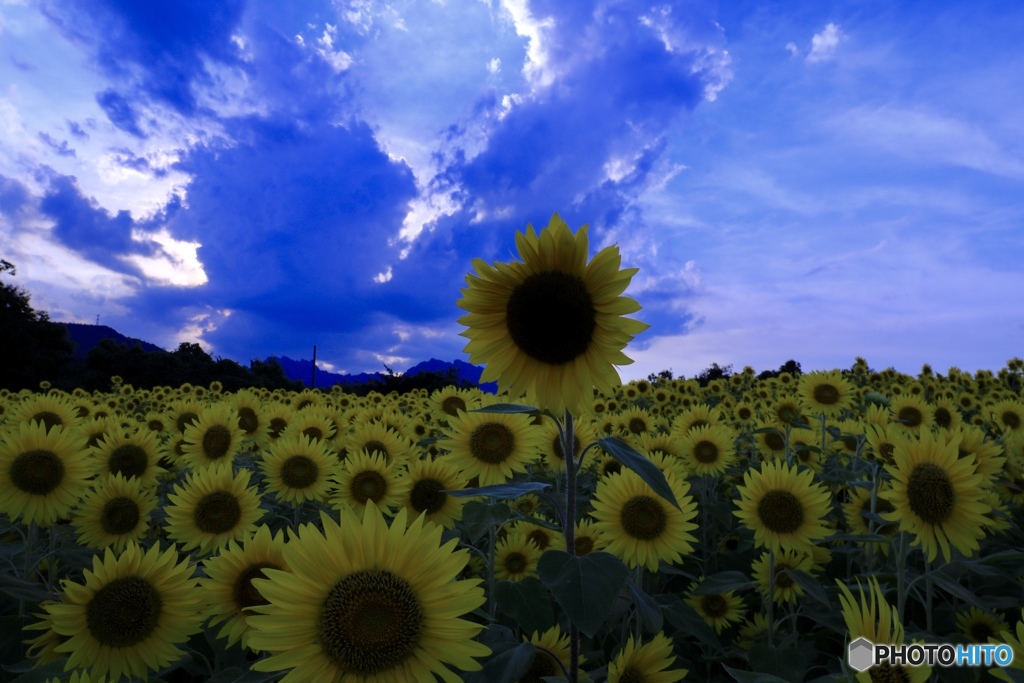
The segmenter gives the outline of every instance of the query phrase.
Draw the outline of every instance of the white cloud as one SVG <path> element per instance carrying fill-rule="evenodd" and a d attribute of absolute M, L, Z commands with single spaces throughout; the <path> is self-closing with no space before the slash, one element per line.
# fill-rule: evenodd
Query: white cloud
<path fill-rule="evenodd" d="M 523 69 L 524 77 L 536 88 L 545 87 L 553 83 L 557 76 L 548 51 L 547 33 L 556 27 L 553 17 L 537 20 L 530 11 L 527 0 L 502 0 L 501 5 L 510 17 L 519 36 L 528 38 L 527 56 Z"/>
<path fill-rule="evenodd" d="M 316 41 L 318 46 L 317 52 L 331 67 L 336 73 L 340 73 L 348 69 L 352 63 L 352 57 L 342 49 L 334 50 L 334 41 L 337 31 L 337 26 L 327 23 L 324 31 L 321 37 Z"/>
<path fill-rule="evenodd" d="M 379 273 L 373 277 L 373 281 L 379 284 L 382 284 L 390 281 L 393 276 L 392 267 L 389 265 L 386 271 Z"/>
<path fill-rule="evenodd" d="M 812 37 L 811 45 L 811 49 L 806 58 L 807 62 L 815 63 L 829 60 L 834 58 L 839 45 L 846 37 L 842 32 L 839 26 L 829 22 L 822 31 Z"/>
<path fill-rule="evenodd" d="M 785 45 L 785 49 L 790 52 L 792 56 L 796 56 L 799 54 L 799 50 L 794 42 L 789 42 Z"/>
<path fill-rule="evenodd" d="M 212 344 L 204 339 L 205 334 L 215 331 L 233 312 L 229 309 L 215 309 L 207 307 L 203 311 L 193 314 L 186 325 L 175 333 L 173 337 L 174 348 L 185 342 L 196 343 L 200 345 L 206 353 L 212 355 L 215 348 Z"/>
<path fill-rule="evenodd" d="M 197 250 L 201 243 L 176 240 L 164 227 L 153 233 L 134 232 L 132 236 L 134 241 L 142 242 L 149 241 L 157 243 L 162 248 L 157 256 L 132 255 L 125 259 L 141 268 L 146 277 L 160 284 L 191 287 L 204 284 L 209 280 L 197 255 Z"/>
<path fill-rule="evenodd" d="M 488 63 L 487 68 L 488 73 L 494 75 L 499 73 L 501 69 L 501 59 L 496 57 L 491 59 Z"/>

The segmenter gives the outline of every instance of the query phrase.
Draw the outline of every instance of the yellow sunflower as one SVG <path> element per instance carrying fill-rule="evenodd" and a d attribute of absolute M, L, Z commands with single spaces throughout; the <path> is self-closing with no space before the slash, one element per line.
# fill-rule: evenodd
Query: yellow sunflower
<path fill-rule="evenodd" d="M 521 533 L 534 542 L 542 552 L 550 548 L 562 550 L 566 548 L 564 534 L 559 530 L 524 520 L 519 520 L 508 526 L 510 533 Z M 553 522 L 543 516 L 535 515 L 535 517 L 554 526 Z"/>
<path fill-rule="evenodd" d="M 734 443 L 737 435 L 730 427 L 723 425 L 710 425 L 690 429 L 680 440 L 681 457 L 690 473 L 698 475 L 717 475 L 722 474 L 735 457 Z"/>
<path fill-rule="evenodd" d="M 79 414 L 74 405 L 68 400 L 62 397 L 50 394 L 33 394 L 19 402 L 15 412 L 10 417 L 12 423 L 25 422 L 40 422 L 46 430 L 56 426 L 62 427 L 66 430 L 78 426 L 81 421 Z"/>
<path fill-rule="evenodd" d="M 155 486 L 158 476 L 166 471 L 158 465 L 159 455 L 159 447 L 156 433 L 146 431 L 139 431 L 129 434 L 117 430 L 106 433 L 98 443 L 91 450 L 98 474 L 103 478 L 117 473 L 127 478 L 134 479 L 144 488 Z"/>
<path fill-rule="evenodd" d="M 919 397 L 909 394 L 893 397 L 890 403 L 890 411 L 893 423 L 900 426 L 906 433 L 915 434 L 929 430 L 934 423 L 934 408 Z"/>
<path fill-rule="evenodd" d="M 376 451 L 369 453 L 362 451 L 350 455 L 335 476 L 337 489 L 330 500 L 335 507 L 350 509 L 360 516 L 369 504 L 373 503 L 377 509 L 389 515 L 410 488 L 410 483 L 403 464 L 395 462 L 388 462 L 380 452 Z"/>
<path fill-rule="evenodd" d="M 919 440 L 909 439 L 897 446 L 894 454 L 895 464 L 885 466 L 893 480 L 891 490 L 880 492 L 895 508 L 894 512 L 882 514 L 883 519 L 899 523 L 899 529 L 915 534 L 914 545 L 920 545 L 930 562 L 941 549 L 945 562 L 951 560 L 950 544 L 967 557 L 979 549 L 979 540 L 985 536 L 986 516 L 992 507 L 983 502 L 985 477 L 976 473 L 974 455 L 958 459 L 958 440 L 948 442 L 936 438 L 928 431 L 922 431 Z"/>
<path fill-rule="evenodd" d="M 202 410 L 197 421 L 187 427 L 184 433 L 185 444 L 182 448 L 189 463 L 195 469 L 207 467 L 214 464 L 231 464 L 235 455 L 241 450 L 243 433 L 238 424 L 238 420 L 230 405 L 226 403 L 216 403 Z"/>
<path fill-rule="evenodd" d="M 558 475 L 565 471 L 565 462 L 558 424 L 553 420 L 546 418 L 542 424 L 543 435 L 540 444 L 540 449 L 543 454 L 543 462 L 551 471 Z M 574 424 L 574 452 L 577 463 L 582 449 L 598 439 L 589 423 L 577 420 Z"/>
<path fill-rule="evenodd" d="M 240 641 L 243 647 L 248 647 L 248 637 L 251 630 L 247 620 L 253 616 L 246 608 L 269 603 L 254 587 L 252 580 L 266 578 L 265 569 L 290 571 L 284 556 L 285 539 L 283 530 L 273 535 L 268 525 L 260 525 L 252 537 L 240 544 L 233 540 L 216 555 L 203 561 L 204 570 L 207 578 L 200 578 L 199 583 L 211 605 L 209 626 L 212 627 L 223 621 L 228 620 L 218 633 L 217 638 L 227 638 L 229 647 Z"/>
<path fill-rule="evenodd" d="M 811 470 L 798 471 L 796 466 L 790 467 L 777 461 L 762 463 L 760 470 L 748 470 L 744 475 L 744 484 L 737 487 L 741 497 L 737 504 L 739 509 L 733 512 L 746 527 L 754 531 L 756 545 L 779 552 L 792 549 L 810 549 L 814 542 L 828 536 L 831 532 L 822 521 L 830 507 L 830 495 L 828 489 L 814 483 Z"/>
<path fill-rule="evenodd" d="M 863 487 L 853 487 L 850 491 L 850 501 L 842 505 L 843 512 L 850 534 L 863 535 L 871 533 L 891 537 L 898 529 L 898 525 L 894 523 L 880 523 L 876 520 L 871 520 L 867 515 L 871 514 L 871 490 Z M 875 501 L 875 514 L 879 516 L 895 512 L 895 508 L 883 493 L 892 489 L 888 483 L 880 485 Z M 869 541 L 868 544 L 885 555 L 889 553 L 890 543 Z"/>
<path fill-rule="evenodd" d="M 413 443 L 407 438 L 380 422 L 372 421 L 358 425 L 351 433 L 346 435 L 342 441 L 343 449 L 349 458 L 361 451 L 380 453 L 388 463 L 397 463 L 401 465 L 411 461 L 415 455 L 415 448 Z"/>
<path fill-rule="evenodd" d="M 541 634 L 536 630 L 528 639 L 524 633 L 521 640 L 533 644 L 536 648 L 533 661 L 526 673 L 519 679 L 517 683 L 531 683 L 542 681 L 544 677 L 564 677 L 568 670 L 570 663 L 570 642 L 569 635 L 563 631 L 561 627 L 557 624 Z M 578 668 L 578 678 L 583 678 L 584 672 Z M 581 654 L 578 660 L 580 664 L 584 663 L 585 659 Z"/>
<path fill-rule="evenodd" d="M 455 465 L 442 458 L 425 458 L 410 463 L 407 473 L 409 488 L 399 502 L 402 507 L 410 508 L 411 515 L 425 514 L 427 520 L 451 529 L 455 527 L 455 523 L 462 518 L 462 509 L 468 499 L 454 496 L 443 491 L 464 489 L 468 482 Z"/>
<path fill-rule="evenodd" d="M 574 545 L 574 555 L 581 556 L 597 551 L 603 550 L 605 546 L 604 540 L 601 535 L 595 528 L 595 521 L 588 519 L 581 519 L 575 524 Z"/>
<path fill-rule="evenodd" d="M 646 323 L 623 317 L 641 309 L 635 300 L 621 296 L 637 269 L 619 270 L 621 260 L 617 246 L 606 247 L 587 264 L 589 245 L 586 225 L 574 235 L 556 212 L 539 237 L 531 225 L 515 236 L 521 262 L 487 264 L 481 259 L 473 260 L 477 275 L 467 274 L 467 286 L 457 304 L 469 313 L 458 320 L 469 329 L 460 334 L 470 340 L 464 350 L 470 354 L 470 363 L 486 363 L 481 382 L 498 381 L 499 391 L 527 392 L 536 397 L 538 407 L 559 413 L 564 407 L 575 412 L 592 401 L 592 386 L 610 395 L 620 379 L 614 366 L 633 362 L 621 352 L 632 338 L 649 327 Z"/>
<path fill-rule="evenodd" d="M 754 579 L 760 590 L 762 595 L 766 596 L 771 593 L 776 604 L 790 603 L 795 604 L 798 597 L 804 593 L 803 588 L 784 570 L 798 570 L 810 573 L 813 567 L 813 560 L 811 555 L 801 550 L 791 550 L 777 553 L 774 559 L 774 567 L 775 575 L 774 586 L 770 588 L 770 553 L 766 552 L 751 565 Z"/>
<path fill-rule="evenodd" d="M 292 572 L 264 568 L 266 579 L 253 579 L 253 586 L 269 603 L 251 608 L 249 646 L 272 655 L 251 665 L 257 671 L 290 671 L 281 683 L 300 681 L 380 683 L 403 681 L 427 683 L 439 676 L 449 683 L 461 680 L 448 666 L 471 672 L 482 668 L 475 659 L 488 656 L 491 649 L 473 640 L 484 626 L 461 618 L 485 602 L 480 580 L 455 580 L 469 558 L 467 550 L 456 550 L 457 538 L 441 545 L 442 527 L 423 522 L 423 516 L 408 524 L 406 509 L 401 510 L 390 528 L 371 501 L 362 520 L 344 509 L 339 523 L 325 513 L 321 514 L 322 530 L 313 524 L 302 525 L 297 536 L 284 546 L 284 559 Z"/>
<path fill-rule="evenodd" d="M 688 532 L 698 529 L 693 520 L 697 517 L 696 503 L 689 494 L 689 483 L 669 476 L 667 481 L 680 507 L 676 508 L 656 493 L 632 470 L 624 469 L 619 473 L 608 476 L 599 481 L 594 497 L 592 516 L 597 522 L 595 528 L 604 538 L 607 544 L 604 550 L 615 555 L 632 567 L 643 566 L 653 572 L 657 571 L 659 561 L 670 563 L 682 562 L 683 554 L 690 554 L 697 539 Z"/>
<path fill-rule="evenodd" d="M 1010 667 L 1019 670 L 1024 669 L 1024 609 L 1021 609 L 1020 619 L 1016 625 L 1015 631 L 1008 629 L 1002 631 L 997 638 L 990 638 L 988 642 L 991 644 L 1007 644 L 1013 649 L 1013 660 Z M 997 668 L 988 669 L 993 677 L 1009 683 L 1011 680 L 1005 672 Z"/>
<path fill-rule="evenodd" d="M 444 420 L 450 417 L 458 417 L 459 413 L 466 412 L 479 406 L 481 399 L 479 392 L 472 392 L 471 390 L 450 385 L 450 386 L 435 390 L 431 395 L 430 402 L 433 408 L 440 413 L 437 417 Z"/>
<path fill-rule="evenodd" d="M 260 441 L 266 438 L 269 428 L 269 421 L 263 413 L 262 401 L 259 396 L 248 390 L 241 390 L 235 394 L 231 400 L 231 404 L 237 416 L 237 420 L 245 438 Z"/>
<path fill-rule="evenodd" d="M 25 523 L 34 523 L 43 527 L 51 526 L 57 519 L 66 517 L 85 492 L 87 480 L 93 473 L 93 465 L 87 457 L 86 444 L 76 430 L 55 426 L 48 430 L 43 421 L 31 421 L 9 425 L 0 435 L 0 511 L 16 521 L 20 516 Z"/>
<path fill-rule="evenodd" d="M 745 609 L 742 598 L 736 595 L 734 590 L 723 593 L 712 593 L 700 595 L 691 594 L 699 585 L 695 582 L 690 585 L 689 591 L 691 595 L 686 598 L 685 602 L 695 609 L 706 622 L 719 634 L 732 623 L 742 621 Z"/>
<path fill-rule="evenodd" d="M 997 636 L 1008 628 L 1007 624 L 1001 619 L 975 607 L 971 607 L 966 611 L 956 612 L 956 627 L 973 643 L 987 644 L 989 639 Z"/>
<path fill-rule="evenodd" d="M 147 677 L 149 673 L 180 659 L 185 653 L 179 646 L 187 642 L 191 635 L 199 632 L 206 615 L 202 594 L 193 577 L 194 568 L 187 559 L 178 562 L 178 553 L 174 545 L 162 552 L 157 545 L 144 552 L 135 542 L 130 542 L 122 553 L 115 555 L 110 548 L 106 549 L 102 560 L 94 555 L 92 569 L 84 571 L 84 584 L 62 581 L 63 594 L 60 602 L 44 605 L 55 631 L 67 640 L 55 649 L 69 657 L 65 670 L 88 667 L 93 676 L 108 675 L 114 682 L 123 676 Z"/>
<path fill-rule="evenodd" d="M 861 637 L 873 643 L 888 644 L 904 644 L 904 630 L 896 611 L 886 600 L 875 577 L 869 577 L 868 582 L 868 590 L 871 599 L 866 599 L 865 591 L 857 580 L 860 597 L 858 601 L 847 586 L 837 579 L 841 594 L 842 615 L 849 631 L 849 643 Z M 924 683 L 930 679 L 931 667 L 927 665 L 916 667 L 885 663 L 855 675 L 859 683 L 872 683 L 876 681 L 904 681 L 908 683 Z"/>
<path fill-rule="evenodd" d="M 812 372 L 802 375 L 799 381 L 799 394 L 807 413 L 811 415 L 818 415 L 823 414 L 829 417 L 834 417 L 840 414 L 843 410 L 851 407 L 854 388 L 850 382 L 837 370 Z"/>
<path fill-rule="evenodd" d="M 72 516 L 72 522 L 79 535 L 79 544 L 91 548 L 100 549 L 111 547 L 120 553 L 130 541 L 139 541 L 148 529 L 149 517 L 156 506 L 156 498 L 152 492 L 141 488 L 136 479 L 126 479 L 119 474 L 114 474 L 101 481 L 84 498 Z"/>
<path fill-rule="evenodd" d="M 443 431 L 447 440 L 439 444 L 450 452 L 448 460 L 459 467 L 468 478 L 479 477 L 480 486 L 504 483 L 518 472 L 525 472 L 528 465 L 538 458 L 544 435 L 542 428 L 533 425 L 530 416 L 523 414 L 468 412 L 448 419 L 449 427 Z"/>
<path fill-rule="evenodd" d="M 509 533 L 495 544 L 495 575 L 498 580 L 506 580 L 518 581 L 528 576 L 536 576 L 536 566 L 542 552 L 533 540 L 529 539 L 525 534 Z"/>
<path fill-rule="evenodd" d="M 260 497 L 256 488 L 248 487 L 251 471 L 243 469 L 233 476 L 230 468 L 223 465 L 215 465 L 189 474 L 185 484 L 175 486 L 175 492 L 168 494 L 166 532 L 171 539 L 182 544 L 183 551 L 197 548 L 204 553 L 211 552 L 225 545 L 231 540 L 242 540 L 254 533 L 256 523 L 263 513 L 259 506 Z"/>
<path fill-rule="evenodd" d="M 687 674 L 687 669 L 669 669 L 676 658 L 673 654 L 673 642 L 660 631 L 650 642 L 641 645 L 631 635 L 622 649 L 609 664 L 608 675 L 608 683 L 675 683 L 682 680 Z"/>
<path fill-rule="evenodd" d="M 274 494 L 278 500 L 292 504 L 300 504 L 310 500 L 323 501 L 326 497 L 339 464 L 336 456 L 329 450 L 324 441 L 314 440 L 304 434 L 298 433 L 291 436 L 283 436 L 270 444 L 258 460 L 258 465 L 265 478 L 266 490 Z"/>

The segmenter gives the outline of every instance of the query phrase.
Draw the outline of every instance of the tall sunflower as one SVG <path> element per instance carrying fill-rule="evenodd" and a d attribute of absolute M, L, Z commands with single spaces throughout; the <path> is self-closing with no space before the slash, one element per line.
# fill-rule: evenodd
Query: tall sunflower
<path fill-rule="evenodd" d="M 96 446 L 91 449 L 98 472 L 101 477 L 119 474 L 127 478 L 135 479 L 142 488 L 155 486 L 158 476 L 166 471 L 157 464 L 160 456 L 157 435 L 149 431 L 138 431 L 128 434 L 117 429 L 105 434 Z"/>
<path fill-rule="evenodd" d="M 557 624 L 543 633 L 536 631 L 528 638 L 524 633 L 521 640 L 533 644 L 536 648 L 533 661 L 525 674 L 519 679 L 517 683 L 532 683 L 542 681 L 545 676 L 562 677 L 568 670 L 570 663 L 570 644 L 569 635 Z M 584 674 L 582 670 L 578 670 L 578 678 L 582 678 Z M 580 656 L 580 663 L 584 663 L 584 658 Z"/>
<path fill-rule="evenodd" d="M 811 470 L 798 472 L 796 466 L 790 467 L 776 461 L 762 463 L 760 470 L 748 470 L 744 475 L 744 484 L 739 486 L 740 499 L 737 503 L 739 509 L 733 512 L 744 525 L 754 531 L 756 545 L 770 548 L 776 552 L 791 549 L 810 549 L 814 542 L 828 536 L 831 532 L 822 521 L 829 509 L 830 497 L 829 490 L 813 482 Z"/>
<path fill-rule="evenodd" d="M 337 488 L 330 501 L 335 507 L 350 509 L 360 516 L 369 504 L 373 503 L 377 509 L 389 515 L 409 489 L 410 485 L 403 463 L 388 462 L 380 452 L 376 451 L 369 453 L 362 451 L 350 456 L 335 476 Z"/>
<path fill-rule="evenodd" d="M 697 595 L 691 595 L 686 598 L 686 603 L 693 607 L 708 624 L 714 628 L 716 634 L 720 634 L 731 622 L 742 622 L 745 609 L 742 598 L 736 595 L 734 590 L 723 593 L 712 593 Z M 698 583 L 692 583 L 689 590 L 691 593 L 698 587 Z"/>
<path fill-rule="evenodd" d="M 217 637 L 226 638 L 229 647 L 241 640 L 242 647 L 248 647 L 248 637 L 251 630 L 247 620 L 254 615 L 246 608 L 269 603 L 252 584 L 253 579 L 266 579 L 265 569 L 289 571 L 289 567 L 284 558 L 285 533 L 281 530 L 274 536 L 267 525 L 260 525 L 252 537 L 240 544 L 233 540 L 216 555 L 203 561 L 206 578 L 199 579 L 199 585 L 207 596 L 211 606 L 209 627 L 226 620 Z"/>
<path fill-rule="evenodd" d="M 642 645 L 631 636 L 617 655 L 609 664 L 608 673 L 608 683 L 675 683 L 682 680 L 688 673 L 686 669 L 669 669 L 676 658 L 673 654 L 673 642 L 660 631 L 650 642 Z"/>
<path fill-rule="evenodd" d="M 152 492 L 141 488 L 137 480 L 124 478 L 119 474 L 114 474 L 101 481 L 95 488 L 85 495 L 81 503 L 73 513 L 72 522 L 79 534 L 79 543 L 87 547 L 99 549 L 110 547 L 120 553 L 130 541 L 138 541 L 146 534 L 150 515 L 156 506 L 156 498 Z"/>
<path fill-rule="evenodd" d="M 92 464 L 87 457 L 85 442 L 75 429 L 66 429 L 58 425 L 48 429 L 42 420 L 11 424 L 0 436 L 0 511 L 16 521 L 20 516 L 26 522 L 48 527 L 58 519 L 66 516 L 85 491 L 88 477 L 93 474 Z"/>
<path fill-rule="evenodd" d="M 734 444 L 737 434 L 728 426 L 719 424 L 699 427 L 688 430 L 680 439 L 681 457 L 689 472 L 698 475 L 720 475 L 735 458 Z"/>
<path fill-rule="evenodd" d="M 233 476 L 230 466 L 216 465 L 190 473 L 184 485 L 176 485 L 174 493 L 168 494 L 166 530 L 169 537 L 182 544 L 183 551 L 198 548 L 202 553 L 211 552 L 233 540 L 242 540 L 255 532 L 255 524 L 262 515 L 259 493 L 256 489 L 248 486 L 251 470 L 241 470 Z"/>
<path fill-rule="evenodd" d="M 775 604 L 791 603 L 795 604 L 798 597 L 804 593 L 803 588 L 784 570 L 795 570 L 811 572 L 813 565 L 813 559 L 810 554 L 801 550 L 789 550 L 777 554 L 774 559 L 774 586 L 770 584 L 771 575 L 770 552 L 763 553 L 760 558 L 754 561 L 751 566 L 754 578 L 762 595 L 766 596 L 772 594 Z"/>
<path fill-rule="evenodd" d="M 594 494 L 592 515 L 597 521 L 595 528 L 606 540 L 606 551 L 615 555 L 632 567 L 643 566 L 653 572 L 657 570 L 659 561 L 673 563 L 682 561 L 683 555 L 692 551 L 696 538 L 689 533 L 698 528 L 694 521 L 697 515 L 696 503 L 689 494 L 689 482 L 679 482 L 673 475 L 666 478 L 680 507 L 676 508 L 658 495 L 631 469 L 601 479 Z"/>
<path fill-rule="evenodd" d="M 253 579 L 253 585 L 269 604 L 251 606 L 249 646 L 272 655 L 251 665 L 257 671 L 290 671 L 281 683 L 300 681 L 383 683 L 394 681 L 433 681 L 436 674 L 449 683 L 461 680 L 449 667 L 470 671 L 482 668 L 476 659 L 490 654 L 489 648 L 472 640 L 484 627 L 461 618 L 486 601 L 479 580 L 454 580 L 467 562 L 468 551 L 456 550 L 457 538 L 441 545 L 442 527 L 423 522 L 423 516 L 408 524 L 406 509 L 401 510 L 390 528 L 371 501 L 362 520 L 349 511 L 342 511 L 340 523 L 321 513 L 322 530 L 313 524 L 304 525 L 284 547 L 284 559 L 292 572 L 264 568 L 265 579 Z"/>
<path fill-rule="evenodd" d="M 229 403 L 216 403 L 202 410 L 196 422 L 187 426 L 184 432 L 185 443 L 182 449 L 188 461 L 193 468 L 203 468 L 215 464 L 230 464 L 241 447 L 244 432 L 239 426 L 237 417 Z"/>
<path fill-rule="evenodd" d="M 941 438 L 937 439 L 928 431 L 921 431 L 920 440 L 910 439 L 897 445 L 894 455 L 895 465 L 885 465 L 893 479 L 892 489 L 879 493 L 892 504 L 895 510 L 881 515 L 886 520 L 899 523 L 899 529 L 915 534 L 914 545 L 920 545 L 929 560 L 933 560 L 940 549 L 946 563 L 951 559 L 950 544 L 968 557 L 979 549 L 979 540 L 984 537 L 986 524 L 985 514 L 991 511 L 991 506 L 983 502 L 985 477 L 977 473 L 973 454 L 958 459 L 958 439 L 948 442 Z"/>
<path fill-rule="evenodd" d="M 322 440 L 314 440 L 299 432 L 290 436 L 285 435 L 271 443 L 261 455 L 258 465 L 265 477 L 266 489 L 283 502 L 297 504 L 310 500 L 324 500 L 339 464 L 337 458 Z"/>
<path fill-rule="evenodd" d="M 460 467 L 468 478 L 478 477 L 481 486 L 503 483 L 519 472 L 525 472 L 528 465 L 537 459 L 544 437 L 543 429 L 532 424 L 531 418 L 525 414 L 468 412 L 448 419 L 450 427 L 443 432 L 447 439 L 439 444 L 450 452 L 449 461 Z"/>
<path fill-rule="evenodd" d="M 830 417 L 834 417 L 840 414 L 843 410 L 851 407 L 854 388 L 837 370 L 812 372 L 802 375 L 799 381 L 799 391 L 800 397 L 809 414 L 814 415 L 823 414 Z"/>
<path fill-rule="evenodd" d="M 187 559 L 178 562 L 178 553 L 174 545 L 163 551 L 156 545 L 145 551 L 131 541 L 122 553 L 116 555 L 107 547 L 102 560 L 94 555 L 92 569 L 84 571 L 84 584 L 67 581 L 62 582 L 64 593 L 60 602 L 43 605 L 50 616 L 53 630 L 67 639 L 55 649 L 69 657 L 65 671 L 87 666 L 93 676 L 108 675 L 113 682 L 124 676 L 147 677 L 150 671 L 155 671 L 181 658 L 185 653 L 179 646 L 201 630 L 201 624 L 206 617 L 205 606 Z"/>
<path fill-rule="evenodd" d="M 849 632 L 849 642 L 862 637 L 873 643 L 892 644 L 904 644 L 904 629 L 896 611 L 885 599 L 876 578 L 869 577 L 867 592 L 857 583 L 860 595 L 859 601 L 855 599 L 849 588 L 840 581 L 836 580 L 841 592 L 840 599 L 843 617 Z M 877 681 L 904 681 L 908 683 L 923 683 L 929 680 L 931 673 L 931 667 L 927 665 L 917 667 L 885 664 L 855 674 L 859 683 L 873 683 Z M 870 593 L 870 598 L 866 599 L 865 592 Z"/>
<path fill-rule="evenodd" d="M 410 462 L 407 473 L 409 488 L 399 502 L 402 507 L 409 508 L 412 516 L 425 514 L 427 520 L 448 528 L 454 528 L 455 524 L 462 516 L 462 508 L 468 500 L 444 492 L 465 488 L 468 482 L 455 465 L 446 458 L 428 458 Z"/>
<path fill-rule="evenodd" d="M 496 579 L 518 581 L 528 576 L 535 576 L 537 563 L 541 555 L 541 551 L 535 542 L 522 533 L 510 533 L 495 544 L 495 575 Z"/>
<path fill-rule="evenodd" d="M 648 328 L 646 323 L 623 317 L 640 309 L 638 302 L 621 295 L 638 269 L 619 269 L 621 259 L 617 246 L 606 247 L 587 264 L 589 245 L 586 225 L 574 235 L 556 212 L 539 236 L 529 224 L 526 233 L 517 233 L 516 240 L 521 262 L 487 264 L 481 259 L 473 260 L 477 274 L 466 275 L 467 284 L 457 305 L 469 313 L 458 320 L 469 329 L 459 334 L 470 340 L 466 347 L 471 362 L 487 364 L 480 381 L 498 381 L 500 391 L 527 392 L 536 397 L 538 407 L 559 413 L 563 407 L 575 411 L 591 402 L 593 385 L 610 395 L 619 378 L 615 366 L 633 362 L 621 352 L 634 336 Z"/>

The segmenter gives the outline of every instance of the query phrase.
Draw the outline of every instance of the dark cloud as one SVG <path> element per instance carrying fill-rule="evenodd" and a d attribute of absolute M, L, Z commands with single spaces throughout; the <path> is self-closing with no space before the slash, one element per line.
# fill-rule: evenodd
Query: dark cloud
<path fill-rule="evenodd" d="M 14 217 L 30 200 L 30 195 L 26 187 L 21 183 L 14 179 L 0 175 L 0 213 L 9 217 Z"/>
<path fill-rule="evenodd" d="M 68 120 L 67 122 L 68 128 L 72 135 L 78 138 L 83 139 L 88 139 L 89 137 L 88 133 L 84 130 L 80 124 L 74 121 Z"/>
<path fill-rule="evenodd" d="M 138 115 L 133 106 L 127 99 L 113 89 L 108 89 L 96 95 L 96 100 L 114 126 L 142 140 L 148 136 L 139 128 Z"/>
<path fill-rule="evenodd" d="M 38 137 L 59 155 L 67 157 L 76 157 L 76 153 L 74 149 L 70 148 L 68 142 L 65 140 L 58 142 L 51 136 L 47 133 L 43 132 L 39 132 Z"/>

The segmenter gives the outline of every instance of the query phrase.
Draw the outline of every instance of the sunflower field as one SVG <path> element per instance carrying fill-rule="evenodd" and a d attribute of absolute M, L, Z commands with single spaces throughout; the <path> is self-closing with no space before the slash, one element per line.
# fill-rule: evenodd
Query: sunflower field
<path fill-rule="evenodd" d="M 114 377 L 109 392 L 0 391 L 0 681 L 423 682 L 503 683 L 553 681 L 620 683 L 858 681 L 1024 681 L 1024 361 L 1014 359 L 998 372 L 875 372 L 859 357 L 851 368 L 759 379 L 751 368 L 710 383 L 662 378 L 620 384 L 613 366 L 630 362 L 621 351 L 644 325 L 623 316 L 640 308 L 622 294 L 635 270 L 619 270 L 618 250 L 609 247 L 588 263 L 585 227 L 573 235 L 556 216 L 547 230 L 517 235 L 521 263 L 475 264 L 460 301 L 471 360 L 487 363 L 484 380 L 498 380 L 501 394 L 454 388 L 358 397 L 339 390 L 225 392 L 220 384 L 136 389 Z M 877 643 L 1008 644 L 1014 655 L 1010 666 L 949 667 L 892 663 L 857 671 L 847 661 L 847 647 L 858 637 Z"/>

